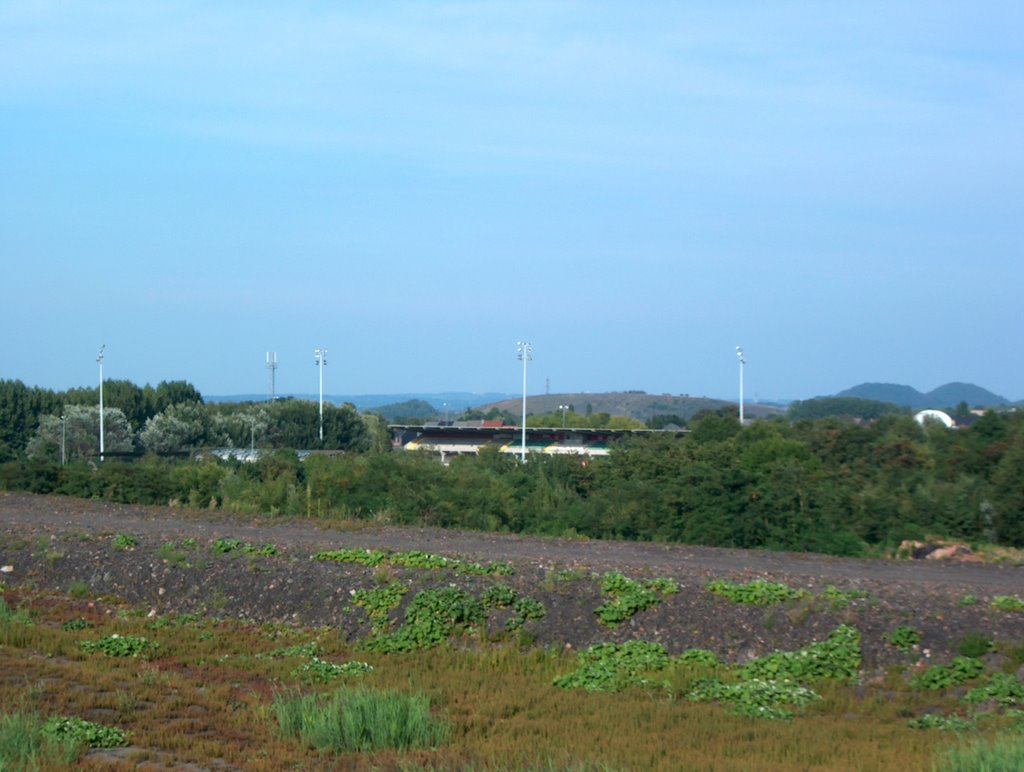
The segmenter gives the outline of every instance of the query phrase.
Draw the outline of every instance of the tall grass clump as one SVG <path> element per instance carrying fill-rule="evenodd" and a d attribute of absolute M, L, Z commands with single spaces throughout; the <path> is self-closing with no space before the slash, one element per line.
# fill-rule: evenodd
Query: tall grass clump
<path fill-rule="evenodd" d="M 360 688 L 346 688 L 337 691 L 325 698 L 314 695 L 278 697 L 273 705 L 282 733 L 300 737 L 312 746 L 342 752 L 436 747 L 447 741 L 451 732 L 449 722 L 431 715 L 429 698 L 422 694 L 411 694 L 389 690 L 383 691 Z"/>
<path fill-rule="evenodd" d="M 946 750 L 940 755 L 934 767 L 937 772 L 1017 772 L 1024 768 L 1024 736 L 1002 736 L 989 741 L 979 741 L 954 747 Z"/>
<path fill-rule="evenodd" d="M 66 766 L 71 764 L 78 756 L 82 746 L 80 742 L 73 738 L 56 736 L 44 730 L 44 723 L 39 717 L 29 713 L 16 712 L 11 714 L 0 716 L 0 770 L 17 769 L 37 769 L 43 767 Z"/>

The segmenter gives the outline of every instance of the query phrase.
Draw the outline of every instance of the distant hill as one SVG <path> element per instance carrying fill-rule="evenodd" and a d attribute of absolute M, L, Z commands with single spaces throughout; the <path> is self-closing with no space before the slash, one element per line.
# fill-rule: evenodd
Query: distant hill
<path fill-rule="evenodd" d="M 355 405 L 358 410 L 377 410 L 381 407 L 414 400 L 421 400 L 442 409 L 446 402 L 450 411 L 455 412 L 512 396 L 507 393 L 492 393 L 443 392 L 441 393 L 411 393 L 352 395 L 324 394 L 324 401 L 337 405 L 348 403 Z M 205 402 L 268 402 L 269 394 L 263 394 L 252 394 L 204 396 Z M 301 393 L 279 394 L 278 398 L 290 397 L 314 401 L 319 399 L 319 394 Z"/>
<path fill-rule="evenodd" d="M 645 422 L 653 416 L 662 415 L 676 415 L 686 420 L 702 410 L 712 410 L 736 405 L 735 402 L 704 397 L 665 394 L 653 395 L 640 391 L 527 395 L 527 414 L 557 413 L 560 405 L 568 405 L 577 413 L 604 413 L 631 417 Z M 517 397 L 479 406 L 484 412 L 493 407 L 519 416 L 522 409 L 522 397 Z M 745 402 L 745 416 L 754 417 L 783 414 L 784 408 Z"/>
<path fill-rule="evenodd" d="M 918 409 L 952 407 L 964 402 L 971 407 L 985 407 L 1007 405 L 1009 400 L 974 384 L 957 382 L 952 382 L 939 387 L 927 393 L 923 393 L 912 387 L 904 385 L 879 383 L 864 383 L 838 393 L 836 397 L 856 397 L 862 399 L 893 403 L 897 405 Z"/>
<path fill-rule="evenodd" d="M 419 399 L 412 399 L 375 407 L 372 412 L 378 413 L 389 422 L 425 421 L 431 419 L 436 419 L 439 415 L 439 410 L 426 401 Z"/>

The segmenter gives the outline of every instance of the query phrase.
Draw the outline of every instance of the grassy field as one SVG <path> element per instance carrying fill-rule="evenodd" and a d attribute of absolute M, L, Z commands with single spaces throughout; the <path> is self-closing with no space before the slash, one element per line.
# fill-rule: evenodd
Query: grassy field
<path fill-rule="evenodd" d="M 794 711 L 793 718 L 772 720 L 737 714 L 719 703 L 687 700 L 694 687 L 724 673 L 712 661 L 675 661 L 614 692 L 560 688 L 553 683 L 576 670 L 581 660 L 571 650 L 520 649 L 511 638 L 503 643 L 465 637 L 428 650 L 386 654 L 343 645 L 332 629 L 305 629 L 180 616 L 148 618 L 140 612 L 95 600 L 7 592 L 0 609 L 0 710 L 8 717 L 74 717 L 128 733 L 123 747 L 88 750 L 88 741 L 79 747 L 79 765 L 128 768 L 144 761 L 166 764 L 224 764 L 249 770 L 322 767 L 377 769 L 496 769 L 889 770 L 968 769 L 951 755 L 965 737 L 975 742 L 998 738 L 999 745 L 983 749 L 1009 758 L 1020 750 L 1020 717 L 1012 710 L 993 714 L 963 732 L 911 727 L 909 719 L 927 712 L 954 718 L 969 715 L 956 689 L 920 689 L 899 672 L 869 683 L 826 681 L 814 686 L 819 698 Z M 316 747 L 318 740 L 298 728 L 303 710 L 317 721 L 327 716 L 330 704 L 359 699 L 362 724 L 344 730 L 357 744 Z M 390 737 L 388 723 L 422 727 Z M 62 766 L 39 753 L 28 766 Z M 384 744 L 360 745 L 360 736 L 380 735 Z"/>

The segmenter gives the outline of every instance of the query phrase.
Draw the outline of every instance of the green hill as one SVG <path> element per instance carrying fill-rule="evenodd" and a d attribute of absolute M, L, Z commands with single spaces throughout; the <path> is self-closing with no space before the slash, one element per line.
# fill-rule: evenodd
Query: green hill
<path fill-rule="evenodd" d="M 939 387 L 927 393 L 923 393 L 910 386 L 896 384 L 876 383 L 864 383 L 838 393 L 836 397 L 856 397 L 861 399 L 892 403 L 898 405 L 918 409 L 952 407 L 964 402 L 971 407 L 988 407 L 1008 404 L 1008 400 L 974 384 L 958 382 L 952 382 Z"/>
<path fill-rule="evenodd" d="M 664 415 L 675 415 L 687 420 L 702 410 L 713 410 L 737 404 L 729 401 L 709 398 L 667 394 L 654 395 L 640 391 L 527 395 L 527 414 L 557 413 L 562 405 L 567 405 L 576 413 L 603 413 L 631 417 L 645 422 L 653 416 Z M 774 406 L 745 403 L 745 417 L 760 417 L 784 413 L 784 409 Z M 493 407 L 517 415 L 521 414 L 522 406 L 521 397 L 482 405 L 480 409 L 486 411 Z"/>

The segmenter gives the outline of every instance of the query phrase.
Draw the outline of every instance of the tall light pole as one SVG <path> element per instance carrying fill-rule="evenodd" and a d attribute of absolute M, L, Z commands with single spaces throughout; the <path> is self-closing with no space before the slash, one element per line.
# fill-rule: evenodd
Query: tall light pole
<path fill-rule="evenodd" d="M 97 359 L 99 366 L 99 445 L 100 461 L 104 461 L 104 414 L 103 391 L 103 365 L 105 344 L 102 344 Z"/>
<path fill-rule="evenodd" d="M 527 377 L 527 362 L 532 360 L 532 345 L 528 342 L 520 340 L 517 344 L 517 358 L 523 362 L 522 418 L 521 435 L 521 461 L 525 462 L 526 458 L 526 399 Z"/>
<path fill-rule="evenodd" d="M 272 404 L 275 400 L 275 375 L 278 365 L 276 352 L 267 352 L 266 357 L 266 367 L 269 371 L 270 375 L 270 400 Z"/>
<path fill-rule="evenodd" d="M 743 349 L 737 345 L 736 350 L 739 366 L 739 421 L 742 427 L 744 421 L 744 370 L 745 362 Z"/>
<path fill-rule="evenodd" d="M 315 361 L 319 369 L 319 440 L 323 442 L 323 368 L 327 363 L 326 359 L 327 349 L 316 348 L 315 351 Z"/>
<path fill-rule="evenodd" d="M 566 424 L 566 412 L 569 406 L 567 405 L 559 405 L 558 408 L 562 413 L 562 428 L 565 428 Z"/>
<path fill-rule="evenodd" d="M 66 417 L 63 413 L 60 417 L 61 425 L 61 467 L 65 466 L 66 460 Z"/>

